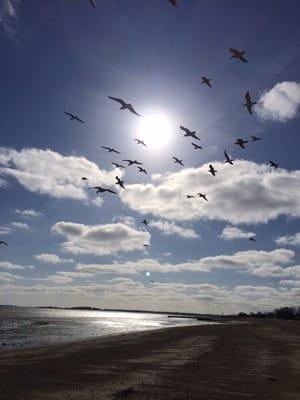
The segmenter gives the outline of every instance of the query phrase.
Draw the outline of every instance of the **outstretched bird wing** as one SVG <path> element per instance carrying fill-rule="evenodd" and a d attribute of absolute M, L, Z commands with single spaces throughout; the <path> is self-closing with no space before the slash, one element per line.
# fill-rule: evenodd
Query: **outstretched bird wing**
<path fill-rule="evenodd" d="M 140 114 L 136 112 L 136 111 L 132 105 L 131 105 L 128 107 L 129 111 L 138 116 L 140 116 Z"/>
<path fill-rule="evenodd" d="M 78 117 L 76 115 L 75 118 L 78 122 L 84 123 L 85 122 Z"/>
<path fill-rule="evenodd" d="M 96 0 L 90 0 L 90 2 L 95 9 L 96 9 Z"/>
<path fill-rule="evenodd" d="M 110 189 L 106 189 L 106 191 L 113 194 L 117 194 L 118 193 Z"/>
<path fill-rule="evenodd" d="M 3 241 L 0 241 L 0 245 L 1 244 L 8 246 L 8 243 Z"/>
<path fill-rule="evenodd" d="M 76 117 L 72 114 L 68 112 L 64 112 L 65 114 L 72 118 Z"/>
<path fill-rule="evenodd" d="M 117 102 L 123 106 L 126 106 L 126 103 L 123 99 L 114 97 L 112 96 L 108 96 L 108 98 Z"/>
<path fill-rule="evenodd" d="M 181 127 L 179 128 L 188 134 L 192 133 L 191 132 L 191 131 L 183 126 L 179 126 Z"/>
<path fill-rule="evenodd" d="M 101 146 L 102 148 L 107 150 L 109 151 L 113 150 L 109 147 L 105 146 Z"/>

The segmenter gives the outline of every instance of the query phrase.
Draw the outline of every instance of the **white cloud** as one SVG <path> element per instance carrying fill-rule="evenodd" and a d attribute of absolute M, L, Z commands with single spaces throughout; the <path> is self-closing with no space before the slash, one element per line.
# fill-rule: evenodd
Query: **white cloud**
<path fill-rule="evenodd" d="M 30 191 L 48 195 L 55 198 L 71 198 L 86 201 L 88 200 L 88 194 L 86 190 L 86 184 L 80 179 L 84 176 L 88 177 L 91 185 L 101 185 L 110 186 L 114 184 L 115 180 L 115 170 L 110 171 L 102 170 L 94 163 L 83 157 L 73 156 L 64 156 L 59 153 L 49 150 L 45 150 L 32 148 L 19 151 L 7 148 L 0 148 L 0 174 L 14 177 L 22 185 Z M 120 177 L 122 172 L 119 171 Z"/>
<path fill-rule="evenodd" d="M 90 254 L 102 256 L 103 255 L 115 254 L 120 251 L 127 252 L 135 250 L 141 250 L 145 248 L 142 244 L 149 243 L 151 237 L 149 233 L 144 231 L 138 230 L 125 224 L 120 223 L 116 223 L 101 225 L 87 225 L 61 221 L 55 224 L 52 228 L 52 232 L 56 233 L 67 239 L 62 245 L 64 251 L 74 254 Z"/>
<path fill-rule="evenodd" d="M 4 282 L 12 282 L 19 279 L 24 279 L 24 278 L 18 275 L 16 275 L 6 272 L 0 272 L 0 284 Z"/>
<path fill-rule="evenodd" d="M 29 230 L 30 228 L 28 224 L 27 223 L 19 222 L 13 222 L 12 221 L 11 226 L 16 229 L 20 229 Z"/>
<path fill-rule="evenodd" d="M 43 253 L 41 254 L 33 256 L 38 260 L 44 263 L 53 264 L 71 263 L 75 261 L 72 259 L 65 259 L 61 258 L 57 255 L 55 254 Z"/>
<path fill-rule="evenodd" d="M 15 212 L 20 215 L 24 217 L 38 217 L 42 215 L 42 213 L 34 210 L 32 209 L 24 210 L 16 209 Z"/>
<path fill-rule="evenodd" d="M 31 266 L 26 266 L 14 264 L 10 262 L 4 261 L 0 261 L 0 269 L 11 270 L 31 270 L 35 269 L 35 267 L 30 265 Z"/>
<path fill-rule="evenodd" d="M 0 235 L 7 235 L 11 233 L 13 231 L 11 227 L 7 226 L 0 226 Z"/>
<path fill-rule="evenodd" d="M 281 266 L 271 265 L 266 265 L 264 266 L 260 266 L 256 268 L 252 271 L 253 274 L 262 277 L 291 277 L 300 278 L 300 266 L 298 266 L 298 265 L 285 268 L 279 267 Z"/>
<path fill-rule="evenodd" d="M 193 229 L 189 228 L 184 228 L 180 226 L 176 225 L 174 222 L 160 221 L 162 220 L 158 221 L 151 221 L 149 222 L 149 226 L 159 229 L 164 235 L 175 235 L 179 236 L 183 238 L 192 239 L 196 239 L 200 237 Z"/>
<path fill-rule="evenodd" d="M 300 83 L 296 82 L 286 82 L 277 83 L 273 88 L 269 90 L 264 92 L 261 96 L 255 109 L 259 116 L 265 119 L 270 120 L 275 120 L 283 122 L 289 120 L 293 118 L 297 115 L 300 102 Z"/>
<path fill-rule="evenodd" d="M 18 6 L 20 2 L 19 0 L 2 0 L 0 4 L 0 27 L 1 27 L 13 38 L 15 38 L 16 30 L 16 23 L 18 18 L 17 11 Z"/>
<path fill-rule="evenodd" d="M 221 238 L 226 240 L 243 239 L 248 239 L 251 237 L 255 237 L 256 235 L 255 233 L 246 231 L 233 226 L 229 226 L 227 225 L 223 230 L 221 234 L 220 235 Z"/>
<path fill-rule="evenodd" d="M 289 171 L 282 169 L 276 171 L 265 165 L 260 165 L 253 162 L 242 160 L 237 160 L 234 167 L 225 165 L 219 162 L 213 163 L 218 171 L 217 177 L 212 177 L 208 172 L 208 163 L 198 168 L 190 168 L 182 169 L 178 172 L 165 174 L 158 183 L 140 184 L 128 184 L 126 189 L 120 195 L 123 202 L 131 208 L 144 214 L 148 213 L 163 218 L 180 221 L 188 221 L 200 219 L 220 220 L 227 221 L 233 224 L 252 224 L 266 222 L 282 215 L 300 217 L 300 198 L 299 194 L 300 178 L 300 171 Z M 185 193 L 206 192 L 208 199 L 207 203 L 198 198 L 186 200 Z"/>
<path fill-rule="evenodd" d="M 58 271 L 55 275 L 49 275 L 48 277 L 44 278 L 36 278 L 35 280 L 41 281 L 52 282 L 56 283 L 57 284 L 65 284 L 73 282 L 76 279 L 85 279 L 90 277 L 94 275 L 93 273 L 77 272 Z"/>
<path fill-rule="evenodd" d="M 279 245 L 289 245 L 300 246 L 300 232 L 290 235 L 282 236 L 274 240 Z"/>

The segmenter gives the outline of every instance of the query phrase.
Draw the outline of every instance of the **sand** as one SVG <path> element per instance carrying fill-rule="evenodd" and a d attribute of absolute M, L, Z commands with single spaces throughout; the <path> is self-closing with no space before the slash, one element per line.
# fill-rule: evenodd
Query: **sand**
<path fill-rule="evenodd" d="M 283 399 L 300 400 L 300 321 L 267 321 L 253 320 L 248 322 L 203 326 L 182 327 L 95 339 L 87 341 L 28 350 L 8 351 L 0 353 L 0 400 L 28 399 L 49 400 L 57 399 L 64 400 L 116 399 L 121 398 L 129 399 L 158 400 L 178 399 L 187 400 L 199 399 L 204 400 L 267 399 L 278 400 Z M 126 388 L 131 388 L 128 392 L 119 393 Z"/>

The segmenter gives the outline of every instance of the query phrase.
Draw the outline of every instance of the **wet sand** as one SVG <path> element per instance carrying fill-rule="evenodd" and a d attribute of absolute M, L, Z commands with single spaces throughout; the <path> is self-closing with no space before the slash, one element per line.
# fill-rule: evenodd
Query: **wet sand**
<path fill-rule="evenodd" d="M 147 400 L 174 399 L 188 400 L 199 399 L 203 400 L 268 399 L 273 400 L 288 399 L 295 400 L 300 398 L 300 321 L 258 321 L 240 323 L 172 328 L 90 340 L 83 342 L 53 346 L 45 348 L 4 352 L 0 353 L 0 391 L 2 400 L 56 399 L 65 400 L 115 399 L 119 398 Z M 134 389 L 127 395 L 119 396 L 117 392 L 130 387 Z"/>

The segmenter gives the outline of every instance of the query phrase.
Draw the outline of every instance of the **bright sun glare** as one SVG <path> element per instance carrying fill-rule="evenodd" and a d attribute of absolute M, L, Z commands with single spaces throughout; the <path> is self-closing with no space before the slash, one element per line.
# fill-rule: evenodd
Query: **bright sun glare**
<path fill-rule="evenodd" d="M 170 140 L 171 134 L 171 127 L 170 123 L 168 119 L 162 115 L 157 114 L 154 114 L 142 117 L 140 124 L 138 128 L 138 133 L 139 139 L 145 141 L 146 145 L 152 148 L 158 148 L 162 147 Z"/>

